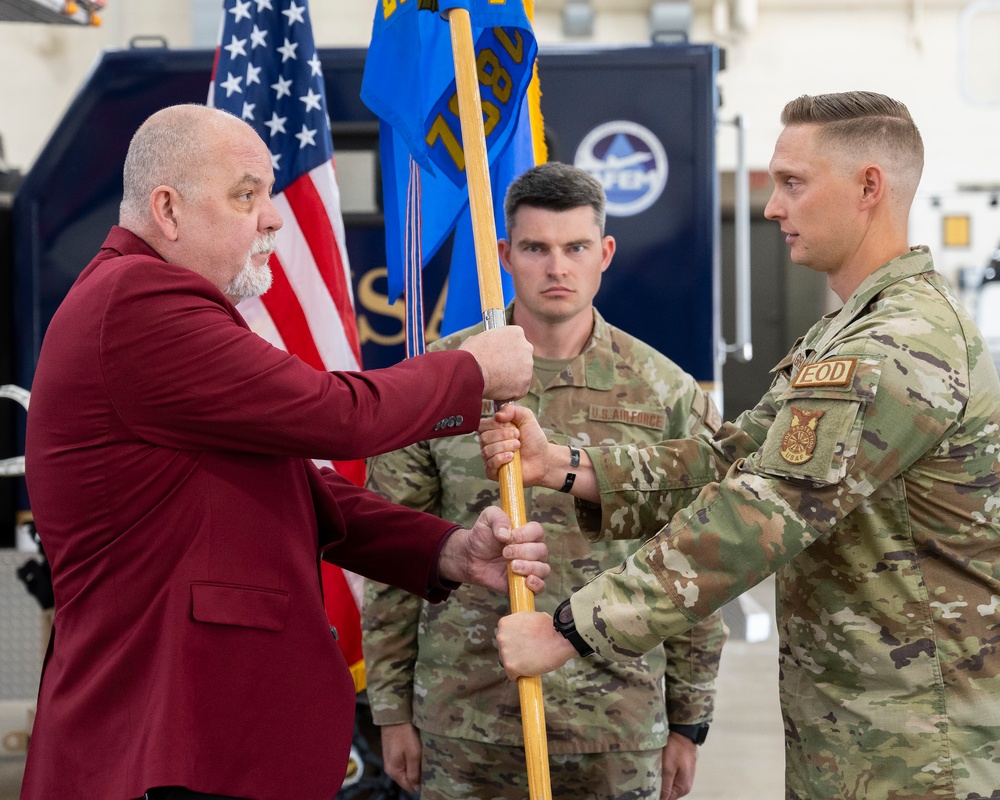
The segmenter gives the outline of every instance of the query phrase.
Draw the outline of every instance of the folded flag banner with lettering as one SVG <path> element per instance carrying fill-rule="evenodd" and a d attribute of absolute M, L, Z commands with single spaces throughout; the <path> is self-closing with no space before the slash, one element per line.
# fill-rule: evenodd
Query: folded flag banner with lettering
<path fill-rule="evenodd" d="M 451 234 L 464 211 L 467 217 L 468 197 L 449 25 L 441 13 L 456 7 L 469 10 L 473 28 L 488 158 L 490 163 L 497 231 L 503 232 L 502 197 L 510 179 L 534 163 L 525 97 L 532 76 L 537 47 L 522 0 L 439 0 L 387 0 L 377 6 L 362 86 L 362 99 L 380 119 L 380 146 L 382 166 L 389 298 L 394 301 L 409 284 L 405 263 L 418 270 L 429 261 Z M 477 287 L 470 232 L 456 235 L 451 272 L 445 318 L 456 318 L 450 310 L 462 306 L 474 308 L 473 322 L 481 319 L 477 289 L 468 297 L 469 286 Z M 411 190 L 411 158 L 419 169 L 419 201 Z M 515 140 L 527 141 L 527 146 L 511 148 Z M 408 217 L 419 230 L 407 232 Z M 509 298 L 512 290 L 508 281 L 504 295 Z M 456 288 L 464 292 L 462 298 L 455 297 Z"/>
<path fill-rule="evenodd" d="M 256 333 L 319 370 L 358 370 L 361 362 L 350 275 L 321 63 L 315 48 L 307 0 L 225 0 L 220 37 L 207 104 L 229 111 L 254 127 L 269 147 L 275 176 L 274 201 L 284 223 L 276 238 L 276 251 L 270 258 L 273 286 L 264 296 L 240 304 L 239 310 Z M 357 595 L 348 584 L 354 577 L 324 562 L 323 573 L 328 613 L 339 634 L 339 641 L 360 689 L 364 683 Z M 358 485 L 364 484 L 364 462 L 336 462 L 336 469 Z"/>

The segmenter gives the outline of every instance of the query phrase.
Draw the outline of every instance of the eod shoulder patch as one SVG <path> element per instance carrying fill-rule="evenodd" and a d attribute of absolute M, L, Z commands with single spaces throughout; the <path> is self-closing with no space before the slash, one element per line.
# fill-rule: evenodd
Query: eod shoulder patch
<path fill-rule="evenodd" d="M 798 372 L 792 384 L 792 388 L 830 386 L 846 386 L 850 384 L 857 361 L 857 358 L 837 358 L 806 364 Z"/>

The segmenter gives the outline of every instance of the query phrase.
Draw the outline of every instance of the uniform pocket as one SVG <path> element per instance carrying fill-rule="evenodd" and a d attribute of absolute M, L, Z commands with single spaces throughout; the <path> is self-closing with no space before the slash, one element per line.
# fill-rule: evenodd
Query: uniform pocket
<path fill-rule="evenodd" d="M 864 427 L 865 408 L 874 400 L 881 371 L 881 360 L 858 359 L 844 385 L 810 384 L 796 380 L 780 398 L 781 405 L 759 455 L 758 470 L 778 477 L 805 480 L 818 485 L 833 485 L 844 478 L 857 453 Z M 804 365 L 804 369 L 817 365 Z"/>
<path fill-rule="evenodd" d="M 275 631 L 283 630 L 287 620 L 289 597 L 287 592 L 215 583 L 192 583 L 192 615 L 195 620 L 206 623 L 244 627 Z"/>

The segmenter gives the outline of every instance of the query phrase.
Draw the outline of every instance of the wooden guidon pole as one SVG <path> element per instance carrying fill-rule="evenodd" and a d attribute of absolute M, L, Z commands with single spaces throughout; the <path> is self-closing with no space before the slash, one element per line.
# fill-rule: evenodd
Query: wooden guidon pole
<path fill-rule="evenodd" d="M 456 8 L 448 12 L 451 36 L 479 284 L 482 310 L 488 329 L 505 325 L 504 304 L 497 249 L 497 240 L 487 153 L 470 16 L 467 10 Z M 540 677 L 523 677 L 518 680 L 529 785 L 529 800 L 552 800 Z M 502 506 L 516 528 L 526 523 L 519 453 L 515 452 L 513 461 L 500 468 L 499 477 Z M 534 610 L 533 596 L 523 577 L 515 575 L 508 569 L 509 592 L 512 612 Z"/>

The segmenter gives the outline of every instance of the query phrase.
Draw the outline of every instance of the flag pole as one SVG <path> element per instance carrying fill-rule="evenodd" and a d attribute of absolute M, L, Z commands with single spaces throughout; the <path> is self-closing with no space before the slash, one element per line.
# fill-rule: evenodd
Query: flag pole
<path fill-rule="evenodd" d="M 482 310 L 487 329 L 505 325 L 504 303 L 497 249 L 497 240 L 476 62 L 469 11 L 463 8 L 453 8 L 447 12 L 450 28 L 466 170 Z M 530 800 L 550 800 L 551 794 L 544 712 L 540 676 L 518 678 Z M 520 458 L 516 451 L 513 461 L 501 467 L 499 473 L 501 505 L 516 528 L 526 523 Z M 534 610 L 534 599 L 523 578 L 507 570 L 512 613 Z"/>

